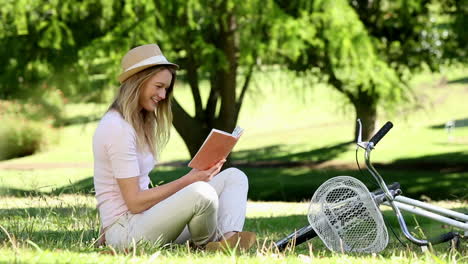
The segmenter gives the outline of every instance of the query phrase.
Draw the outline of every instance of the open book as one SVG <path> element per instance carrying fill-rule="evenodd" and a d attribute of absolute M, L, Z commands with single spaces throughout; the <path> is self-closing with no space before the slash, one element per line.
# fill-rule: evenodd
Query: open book
<path fill-rule="evenodd" d="M 211 167 L 221 160 L 226 158 L 232 150 L 239 138 L 243 134 L 243 129 L 237 126 L 231 134 L 217 129 L 212 129 L 210 133 L 194 157 L 187 166 L 201 170 L 205 170 Z"/>

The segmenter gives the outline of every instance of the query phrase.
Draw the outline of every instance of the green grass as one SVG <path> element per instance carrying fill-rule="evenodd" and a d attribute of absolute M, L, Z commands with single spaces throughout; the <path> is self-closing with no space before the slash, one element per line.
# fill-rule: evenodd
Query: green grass
<path fill-rule="evenodd" d="M 437 262 L 439 258 L 444 263 L 464 263 L 467 259 L 463 256 L 468 248 L 463 244 L 461 253 L 455 253 L 448 250 L 446 245 L 438 245 L 428 254 L 421 253 L 420 249 L 405 242 L 406 246 L 400 245 L 392 234 L 390 243 L 384 251 L 376 255 L 352 254 L 344 255 L 328 251 L 317 237 L 304 244 L 297 246 L 294 250 L 281 253 L 274 250 L 271 243 L 282 238 L 296 228 L 300 228 L 306 224 L 307 203 L 263 202 L 248 202 L 245 229 L 257 232 L 259 238 L 257 247 L 241 255 L 215 254 L 189 249 L 183 245 L 166 247 L 161 247 L 144 244 L 139 244 L 134 252 L 126 253 L 120 252 L 115 256 L 109 256 L 110 248 L 96 248 L 92 244 L 98 233 L 98 218 L 93 197 L 80 195 L 59 195 L 61 196 L 33 197 L 4 197 L 0 202 L 0 225 L 2 230 L 0 234 L 0 263 L 148 263 L 152 261 L 164 263 L 205 263 L 209 262 L 248 263 L 300 263 L 312 261 L 322 263 L 361 263 L 365 261 L 372 263 L 390 263 L 395 262 L 418 263 Z M 417 218 L 418 223 L 427 236 L 449 231 L 432 222 Z M 459 208 L 465 206 L 462 202 L 439 202 L 438 205 L 448 208 Z M 384 213 L 387 223 L 395 228 L 397 224 L 391 212 L 387 210 Z M 416 221 L 409 216 L 408 221 L 412 226 Z M 412 232 L 419 233 L 418 229 L 410 228 Z"/>
<path fill-rule="evenodd" d="M 60 168 L 56 169 L 45 169 L 23 170 L 6 170 L 1 173 L 0 182 L 0 195 L 5 194 L 13 195 L 17 194 L 26 193 L 30 191 L 37 193 L 46 193 L 68 186 L 72 189 L 72 186 L 76 186 L 78 181 L 85 179 L 89 179 L 93 174 L 93 168 L 87 168 L 81 169 L 73 168 Z"/>
<path fill-rule="evenodd" d="M 462 263 L 467 260 L 457 256 L 448 255 L 438 256 L 430 253 L 420 256 L 410 253 L 406 253 L 402 255 L 394 255 L 386 258 L 369 256 L 365 257 L 341 256 L 325 256 L 312 254 L 308 255 L 303 254 L 296 256 L 273 254 L 259 254 L 257 257 L 245 256 L 204 255 L 199 253 L 194 253 L 186 254 L 182 253 L 162 254 L 158 251 L 151 255 L 139 256 L 105 256 L 95 253 L 88 254 L 64 251 L 59 253 L 47 251 L 40 252 L 32 251 L 22 251 L 20 256 L 15 255 L 11 252 L 2 252 L 0 249 L 0 254 L 5 254 L 5 257 L 0 257 L 0 262 L 4 259 L 13 263 L 133 263 L 137 264 L 142 263 L 221 263 L 231 264 L 246 263 L 252 264 L 289 263 L 322 263 L 326 264 L 331 263 L 366 263 L 370 264 L 381 263 Z"/>
<path fill-rule="evenodd" d="M 226 261 L 239 263 L 282 263 L 287 262 L 300 263 L 304 260 L 344 263 L 361 263 L 366 260 L 375 263 L 389 263 L 393 261 L 416 263 L 434 262 L 437 257 L 445 263 L 462 263 L 467 260 L 461 256 L 468 250 L 464 244 L 460 253 L 449 252 L 446 245 L 436 246 L 430 254 L 424 254 L 416 247 L 405 242 L 407 247 L 400 245 L 392 235 L 387 249 L 375 256 L 359 254 L 343 255 L 326 250 L 319 238 L 315 238 L 291 251 L 277 253 L 270 244 L 280 239 L 296 228 L 300 228 L 306 224 L 307 203 L 261 202 L 248 202 L 245 229 L 258 232 L 259 242 L 256 248 L 240 256 L 212 254 L 201 251 L 188 250 L 185 246 L 162 247 L 140 244 L 134 252 L 127 253 L 119 252 L 117 256 L 108 256 L 104 253 L 109 252 L 111 248 L 95 248 L 92 244 L 97 235 L 98 220 L 94 198 L 81 195 L 62 195 L 50 197 L 27 197 L 23 198 L 5 197 L 0 203 L 0 225 L 3 230 L 0 234 L 0 262 L 9 263 L 77 263 L 105 263 L 113 261 L 119 263 L 144 263 L 154 260 L 162 262 L 180 263 L 193 260 L 197 262 Z M 416 219 L 427 236 L 447 232 L 447 229 L 424 219 Z M 459 202 L 438 202 L 439 205 L 449 208 L 459 208 L 466 205 Z M 387 223 L 395 228 L 397 224 L 391 212 L 387 210 L 384 213 Z M 409 224 L 414 225 L 416 221 L 409 217 Z M 412 232 L 418 233 L 417 229 L 410 228 Z"/>

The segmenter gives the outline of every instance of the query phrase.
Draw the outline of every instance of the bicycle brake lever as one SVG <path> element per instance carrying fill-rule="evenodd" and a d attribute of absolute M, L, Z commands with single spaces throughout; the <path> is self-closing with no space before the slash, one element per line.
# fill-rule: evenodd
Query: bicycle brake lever
<path fill-rule="evenodd" d="M 362 124 L 360 118 L 357 119 L 357 120 L 359 127 L 359 129 L 357 139 L 357 143 L 356 141 L 357 146 L 358 146 L 364 149 L 368 149 L 367 148 L 370 142 L 362 141 Z M 373 148 L 373 146 L 370 147 Z"/>

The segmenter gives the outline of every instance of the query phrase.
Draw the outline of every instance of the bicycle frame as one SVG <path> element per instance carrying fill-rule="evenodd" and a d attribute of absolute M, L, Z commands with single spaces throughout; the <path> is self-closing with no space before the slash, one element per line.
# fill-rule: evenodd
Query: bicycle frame
<path fill-rule="evenodd" d="M 377 182 L 385 195 L 385 200 L 384 204 L 390 206 L 396 215 L 400 226 L 405 237 L 415 244 L 422 246 L 429 245 L 430 241 L 417 238 L 410 233 L 404 218 L 400 210 L 406 211 L 432 219 L 463 230 L 467 233 L 468 231 L 468 215 L 451 210 L 439 207 L 403 196 L 399 195 L 394 195 L 389 191 L 383 178 L 372 165 L 370 155 L 375 145 L 372 139 L 368 142 L 361 141 L 362 125 L 358 118 L 359 128 L 359 132 L 357 145 L 365 150 L 365 160 L 368 170 Z M 375 141 L 378 142 L 386 133 L 391 127 L 385 130 L 387 131 L 379 131 L 380 137 Z"/>

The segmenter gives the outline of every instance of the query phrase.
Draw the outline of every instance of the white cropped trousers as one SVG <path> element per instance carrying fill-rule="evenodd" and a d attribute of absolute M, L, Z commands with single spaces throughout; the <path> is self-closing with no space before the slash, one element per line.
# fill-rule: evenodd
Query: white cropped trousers
<path fill-rule="evenodd" d="M 137 214 L 127 213 L 123 215 L 105 231 L 106 242 L 116 248 L 127 248 L 142 240 L 155 243 L 164 244 L 171 242 L 182 243 L 191 240 L 197 245 L 203 245 L 210 241 L 216 241 L 224 234 L 231 231 L 242 231 L 245 219 L 248 187 L 248 178 L 241 170 L 230 168 L 221 172 L 208 182 L 197 182 L 187 186 L 144 212 Z"/>

